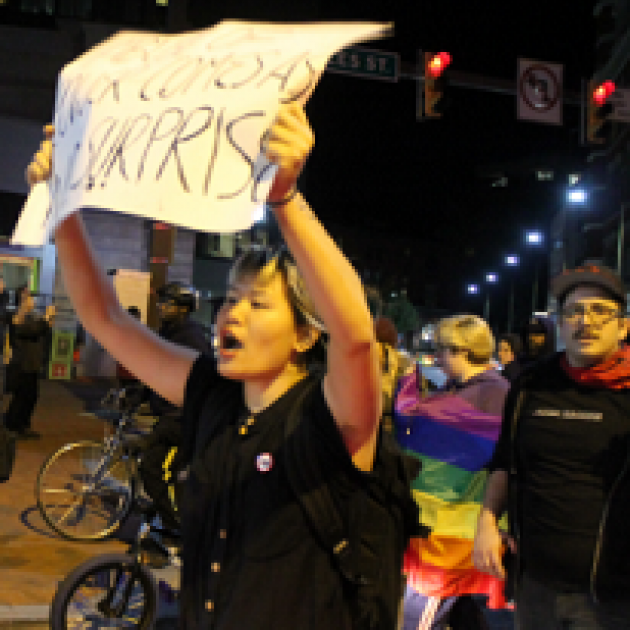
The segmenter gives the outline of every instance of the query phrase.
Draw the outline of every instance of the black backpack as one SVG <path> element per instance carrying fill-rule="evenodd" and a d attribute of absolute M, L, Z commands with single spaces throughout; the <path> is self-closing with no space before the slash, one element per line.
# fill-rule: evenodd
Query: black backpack
<path fill-rule="evenodd" d="M 308 435 L 305 431 L 295 432 L 301 420 L 299 414 L 304 400 L 322 380 L 313 377 L 311 381 L 304 389 L 287 418 L 285 426 L 287 475 L 291 486 L 312 528 L 323 547 L 329 550 L 336 566 L 343 577 L 352 614 L 354 630 L 391 630 L 396 627 L 396 618 L 404 587 L 401 569 L 402 556 L 411 536 L 427 536 L 430 530 L 419 523 L 419 509 L 411 495 L 410 485 L 420 471 L 420 462 L 403 454 L 391 434 L 381 429 L 373 474 L 366 474 L 365 483 L 351 498 L 346 507 L 337 505 L 326 482 L 326 474 L 310 450 Z"/>

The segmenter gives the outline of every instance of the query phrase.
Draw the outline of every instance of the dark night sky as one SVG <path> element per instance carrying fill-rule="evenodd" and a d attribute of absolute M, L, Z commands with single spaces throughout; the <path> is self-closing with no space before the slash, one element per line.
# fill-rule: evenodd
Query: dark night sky
<path fill-rule="evenodd" d="M 588 152 L 578 142 L 579 107 L 564 107 L 564 126 L 558 127 L 516 121 L 516 97 L 450 87 L 451 104 L 443 119 L 418 123 L 415 115 L 416 85 L 410 80 L 388 83 L 328 74 L 324 76 L 313 97 L 308 111 L 316 134 L 316 145 L 304 183 L 310 202 L 322 218 L 371 227 L 386 237 L 387 231 L 416 236 L 418 253 L 426 258 L 427 277 L 414 279 L 411 296 L 421 302 L 426 281 L 437 284 L 441 307 L 481 311 L 481 304 L 464 295 L 467 281 L 480 281 L 487 270 L 501 271 L 503 255 L 512 250 L 523 255 L 524 268 L 515 275 L 521 310 L 531 303 L 532 255 L 523 248 L 523 228 L 530 227 L 547 228 L 559 205 L 562 182 L 537 183 L 532 173 L 527 179 L 511 180 L 507 188 L 491 188 L 489 179 L 480 177 L 480 171 L 489 165 L 530 159 L 544 167 L 555 160 L 580 162 Z M 451 52 L 454 70 L 514 80 L 518 56 L 565 64 L 565 90 L 579 91 L 581 77 L 591 76 L 594 44 L 593 3 L 580 0 L 534 0 L 519 2 L 488 0 L 473 2 L 451 0 L 389 3 L 368 1 L 341 0 L 328 8 L 320 2 L 323 19 L 369 19 L 395 22 L 395 37 L 368 44 L 372 47 L 400 52 L 403 63 L 415 63 L 417 49 Z M 496 304 L 506 303 L 506 281 L 496 292 Z"/>

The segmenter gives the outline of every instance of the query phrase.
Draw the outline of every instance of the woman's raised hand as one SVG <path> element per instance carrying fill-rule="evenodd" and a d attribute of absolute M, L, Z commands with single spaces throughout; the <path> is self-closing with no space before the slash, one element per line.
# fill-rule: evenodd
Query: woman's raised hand
<path fill-rule="evenodd" d="M 50 178 L 52 171 L 52 138 L 54 134 L 54 125 L 45 125 L 44 130 L 45 139 L 41 143 L 38 151 L 36 152 L 26 170 L 26 179 L 29 185 L 32 186 L 40 182 Z"/>
<path fill-rule="evenodd" d="M 278 203 L 290 197 L 296 185 L 297 180 L 314 144 L 314 135 L 302 106 L 297 103 L 282 105 L 270 130 L 264 146 L 266 157 L 272 162 L 278 164 L 279 168 L 267 201 Z"/>

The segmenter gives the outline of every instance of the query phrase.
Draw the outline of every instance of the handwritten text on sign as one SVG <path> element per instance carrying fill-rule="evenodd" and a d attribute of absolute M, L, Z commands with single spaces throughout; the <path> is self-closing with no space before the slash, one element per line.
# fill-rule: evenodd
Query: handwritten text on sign
<path fill-rule="evenodd" d="M 121 32 L 68 65 L 61 74 L 58 83 L 55 117 L 56 134 L 51 218 L 53 226 L 74 210 L 86 206 L 109 208 L 154 218 L 198 230 L 233 231 L 250 227 L 254 210 L 267 196 L 275 170 L 260 154 L 261 139 L 276 115 L 280 104 L 295 101 L 306 102 L 332 53 L 360 39 L 379 37 L 387 27 L 376 24 L 315 24 L 293 25 L 257 24 L 230 21 L 200 32 L 173 36 Z"/>

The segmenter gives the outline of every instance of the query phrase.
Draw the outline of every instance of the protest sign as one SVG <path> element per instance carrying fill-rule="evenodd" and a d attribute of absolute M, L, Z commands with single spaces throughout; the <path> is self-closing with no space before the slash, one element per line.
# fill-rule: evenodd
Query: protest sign
<path fill-rule="evenodd" d="M 43 182 L 34 186 L 30 193 L 19 217 L 11 239 L 11 244 L 36 247 L 40 246 L 48 242 L 49 236 L 47 232 L 47 218 L 49 213 L 50 201 L 49 186 Z"/>
<path fill-rule="evenodd" d="M 273 24 L 226 21 L 210 29 L 179 35 L 160 35 L 122 31 L 64 67 L 58 81 L 55 111 L 54 165 L 49 222 L 55 227 L 66 216 L 80 207 L 106 208 L 131 213 L 198 230 L 230 233 L 251 226 L 256 209 L 265 201 L 276 170 L 260 155 L 261 138 L 272 123 L 282 102 L 307 101 L 330 57 L 340 49 L 364 39 L 373 39 L 386 33 L 388 25 L 368 23 Z"/>

